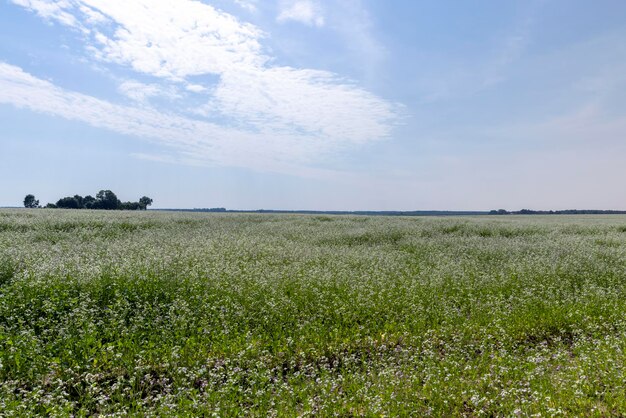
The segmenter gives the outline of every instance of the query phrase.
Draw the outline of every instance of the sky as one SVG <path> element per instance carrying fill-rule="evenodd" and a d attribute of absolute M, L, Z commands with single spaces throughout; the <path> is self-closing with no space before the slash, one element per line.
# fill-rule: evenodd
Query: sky
<path fill-rule="evenodd" d="M 626 209 L 626 3 L 622 0 L 427 1 L 419 0 L 0 0 L 0 206 L 20 206 L 26 193 L 32 193 L 44 204 L 72 194 L 95 195 L 100 189 L 111 189 L 125 202 L 147 195 L 154 199 L 153 208 L 305 209 L 320 210 L 377 210 Z"/>

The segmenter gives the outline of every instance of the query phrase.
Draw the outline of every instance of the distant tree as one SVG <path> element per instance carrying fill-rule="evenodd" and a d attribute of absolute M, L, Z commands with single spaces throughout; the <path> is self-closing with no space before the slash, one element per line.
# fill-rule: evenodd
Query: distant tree
<path fill-rule="evenodd" d="M 147 208 L 147 206 L 149 206 L 153 203 L 153 199 L 150 198 L 146 196 L 144 196 L 140 198 L 139 203 L 142 210 L 146 210 Z"/>
<path fill-rule="evenodd" d="M 78 195 L 74 195 L 74 200 L 75 198 L 78 203 L 78 208 L 82 209 L 83 207 L 84 209 L 84 198 L 82 196 Z"/>
<path fill-rule="evenodd" d="M 35 196 L 31 194 L 29 194 L 25 196 L 24 201 L 24 207 L 27 208 L 35 208 L 39 207 L 39 200 L 36 200 Z"/>
<path fill-rule="evenodd" d="M 108 190 L 102 190 L 97 193 L 95 201 L 92 206 L 95 209 L 100 209 L 111 210 L 120 209 L 122 205 L 121 201 L 117 197 L 112 191 Z"/>
<path fill-rule="evenodd" d="M 83 198 L 83 206 L 87 209 L 92 209 L 93 203 L 97 201 L 96 200 L 93 196 L 89 195 L 88 195 Z"/>
<path fill-rule="evenodd" d="M 78 200 L 74 197 L 66 197 L 59 199 L 56 204 L 57 208 L 76 209 L 80 208 Z"/>
<path fill-rule="evenodd" d="M 141 204 L 138 202 L 123 202 L 121 206 L 121 209 L 124 210 L 141 210 L 142 208 Z"/>
<path fill-rule="evenodd" d="M 45 208 L 54 209 L 58 207 L 56 205 L 52 203 L 48 203 L 45 207 Z"/>

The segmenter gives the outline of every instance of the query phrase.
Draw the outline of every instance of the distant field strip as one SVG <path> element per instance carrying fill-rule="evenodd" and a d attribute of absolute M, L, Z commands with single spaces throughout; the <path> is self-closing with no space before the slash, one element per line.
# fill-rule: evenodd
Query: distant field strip
<path fill-rule="evenodd" d="M 529 416 L 626 416 L 626 215 L 598 216 L 389 217 L 162 212 L 126 212 L 0 209 L 0 416 L 69 415 L 158 416 Z"/>

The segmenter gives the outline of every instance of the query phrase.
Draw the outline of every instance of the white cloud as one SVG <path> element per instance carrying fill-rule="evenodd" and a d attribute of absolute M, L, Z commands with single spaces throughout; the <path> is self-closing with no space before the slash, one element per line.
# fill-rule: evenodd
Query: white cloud
<path fill-rule="evenodd" d="M 158 84 L 146 84 L 133 80 L 127 80 L 118 85 L 118 91 L 133 100 L 142 103 L 147 102 L 150 98 L 157 97 L 164 97 L 170 99 L 176 99 L 182 97 L 177 93 L 176 89 L 170 86 L 168 88 Z"/>
<path fill-rule="evenodd" d="M 298 70 L 287 67 L 276 67 L 261 71 L 235 72 L 224 74 L 221 82 L 216 89 L 211 107 L 239 120 L 254 126 L 256 130 L 295 132 L 316 136 L 321 140 L 332 141 L 341 138 L 341 142 L 365 142 L 386 137 L 390 134 L 391 122 L 395 116 L 392 107 L 372 94 L 348 84 L 344 84 L 332 74 L 324 71 Z"/>
<path fill-rule="evenodd" d="M 294 21 L 302 23 L 306 25 L 321 27 L 326 23 L 320 5 L 316 2 L 312 0 L 290 0 L 288 1 L 283 1 L 282 3 L 280 12 L 277 18 L 278 22 Z"/>
<path fill-rule="evenodd" d="M 256 12 L 257 8 L 256 3 L 257 5 L 257 0 L 233 0 L 235 4 L 249 12 Z"/>
<path fill-rule="evenodd" d="M 127 66 L 140 73 L 163 79 L 160 84 L 143 84 L 127 80 L 119 86 L 120 92 L 141 103 L 157 95 L 177 99 L 176 90 L 171 90 L 173 84 L 180 84 L 181 89 L 205 96 L 205 106 L 193 111 L 194 115 L 210 118 L 212 129 L 222 129 L 221 133 L 210 132 L 213 146 L 229 139 L 231 134 L 252 138 L 256 147 L 273 153 L 271 158 L 259 159 L 280 166 L 283 156 L 290 165 L 296 157 L 310 159 L 324 151 L 343 149 L 344 145 L 368 142 L 388 137 L 397 118 L 397 106 L 382 99 L 333 73 L 308 69 L 272 66 L 273 59 L 264 52 L 261 42 L 265 34 L 256 27 L 199 1 L 181 0 L 174 2 L 163 0 L 53 0 L 45 2 L 37 0 L 11 0 L 42 16 L 82 30 L 89 51 L 101 62 Z M 297 1 L 287 4 L 279 20 L 294 19 L 319 26 L 324 21 L 319 6 L 311 1 Z M 197 128 L 196 119 L 182 119 L 181 123 Z M 237 166 L 248 157 L 230 155 L 227 159 L 231 162 L 238 158 Z M 205 80 L 214 80 L 211 85 L 197 81 L 199 76 L 208 76 Z M 253 157 L 249 163 L 258 165 Z M 174 137 L 182 138 L 177 130 Z M 221 126 L 213 123 L 221 119 Z M 236 132 L 227 131 L 237 126 Z M 151 120 L 147 126 L 156 126 Z"/>
<path fill-rule="evenodd" d="M 88 23 L 93 24 L 102 24 L 109 23 L 109 19 L 105 16 L 94 9 L 83 5 L 79 5 L 78 7 L 85 17 Z"/>
<path fill-rule="evenodd" d="M 201 93 L 207 90 L 208 89 L 203 86 L 198 84 L 189 84 L 184 88 L 189 91 L 195 93 Z"/>
<path fill-rule="evenodd" d="M 259 40 L 264 34 L 254 26 L 240 22 L 234 17 L 198 1 L 188 0 L 169 1 L 141 0 L 126 1 L 104 0 L 11 0 L 15 3 L 27 8 L 48 19 L 53 19 L 69 26 L 84 27 L 91 25 L 89 32 L 92 36 L 90 48 L 99 59 L 120 64 L 129 65 L 138 72 L 180 80 L 188 75 L 217 74 L 243 66 L 262 66 L 268 58 L 262 55 Z M 105 33 L 111 28 L 107 25 L 103 26 L 93 19 L 94 13 L 115 24 L 113 35 L 108 37 Z"/>
<path fill-rule="evenodd" d="M 80 26 L 78 20 L 66 9 L 73 9 L 72 1 L 66 0 L 49 1 L 43 0 L 11 0 L 13 3 L 29 9 L 37 13 L 42 18 L 50 20 L 55 20 L 65 25 L 77 27 Z"/>
<path fill-rule="evenodd" d="M 200 129 L 212 134 L 224 133 L 219 127 L 206 123 L 186 119 L 173 115 L 164 114 L 153 110 L 117 105 L 90 96 L 64 90 L 47 81 L 35 77 L 25 72 L 21 68 L 8 64 L 0 62 L 0 102 L 14 105 L 20 108 L 26 108 L 39 112 L 51 114 L 72 120 L 76 120 L 87 123 L 93 126 L 106 128 L 120 133 L 144 137 L 157 138 L 168 142 L 173 145 L 194 146 L 200 144 L 199 140 L 187 136 L 186 132 Z"/>
<path fill-rule="evenodd" d="M 309 176 L 320 175 L 327 176 L 329 172 L 310 167 L 311 162 L 333 149 L 332 144 L 324 143 L 312 136 L 296 136 L 278 133 L 267 135 L 222 126 L 148 108 L 118 105 L 86 95 L 62 89 L 45 80 L 37 78 L 15 66 L 0 62 L 0 102 L 31 110 L 85 123 L 100 128 L 149 140 L 173 149 L 177 152 L 171 159 L 182 163 L 200 165 L 212 164 L 250 168 L 261 171 L 270 171 Z"/>
<path fill-rule="evenodd" d="M 261 65 L 268 59 L 260 54 L 261 47 L 258 41 L 262 33 L 253 26 L 238 22 L 236 18 L 199 2 L 186 0 L 157 2 L 145 0 L 123 2 L 96 0 L 85 0 L 109 16 L 119 25 L 113 37 L 103 40 L 97 51 L 100 58 L 122 64 L 129 64 L 137 71 L 162 77 L 177 78 L 208 73 L 217 74 L 240 67 Z"/>

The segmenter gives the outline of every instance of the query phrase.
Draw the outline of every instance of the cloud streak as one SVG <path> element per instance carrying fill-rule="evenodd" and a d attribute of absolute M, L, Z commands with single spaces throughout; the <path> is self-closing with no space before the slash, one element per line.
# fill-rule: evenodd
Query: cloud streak
<path fill-rule="evenodd" d="M 127 80 L 118 85 L 118 91 L 132 100 L 140 103 L 144 103 L 148 102 L 150 98 L 157 97 L 164 97 L 170 99 L 176 99 L 181 97 L 173 87 L 166 88 L 157 84 L 146 84 L 133 80 Z"/>
<path fill-rule="evenodd" d="M 161 112 L 150 108 L 119 105 L 76 92 L 68 91 L 36 77 L 15 66 L 0 62 L 0 103 L 11 104 L 15 106 L 80 122 L 122 134 L 142 138 L 175 151 L 175 155 L 161 158 L 173 162 L 194 165 L 224 165 L 305 176 L 327 177 L 333 174 L 328 170 L 316 169 L 310 165 L 316 158 L 333 150 L 333 145 L 321 142 L 312 137 L 304 138 L 281 134 L 265 136 L 173 114 Z"/>
<path fill-rule="evenodd" d="M 310 26 L 315 26 L 320 27 L 325 25 L 325 19 L 321 10 L 321 6 L 316 2 L 312 0 L 292 0 L 288 1 L 283 1 L 279 15 L 277 17 L 277 21 L 280 22 L 295 21 Z"/>
<path fill-rule="evenodd" d="M 90 116 L 72 116 L 69 111 L 45 109 L 34 103 L 38 94 L 45 96 L 51 106 L 62 104 L 61 109 L 73 108 L 77 102 L 97 100 L 91 97 L 61 90 L 12 67 L 13 78 L 2 79 L 14 89 L 21 84 L 23 94 L 36 95 L 26 100 L 4 92 L 4 100 L 39 111 L 47 111 L 71 119 L 78 118 L 95 126 L 102 124 L 117 131 L 158 138 L 163 142 L 180 144 L 187 153 L 199 152 L 199 160 L 209 159 L 223 164 L 275 166 L 279 168 L 297 161 L 313 162 L 328 153 L 350 146 L 388 138 L 397 122 L 401 107 L 389 102 L 330 72 L 273 65 L 274 59 L 264 51 L 261 40 L 268 35 L 258 28 L 199 1 L 181 0 L 176 2 L 149 0 L 118 1 L 110 0 L 11 0 L 17 4 L 47 19 L 78 30 L 91 56 L 102 63 L 130 68 L 138 74 L 162 79 L 160 83 L 146 84 L 127 80 L 118 87 L 120 92 L 136 101 L 145 103 L 152 97 L 159 96 L 176 100 L 179 94 L 195 94 L 205 98 L 202 107 L 191 109 L 187 117 L 148 109 L 128 108 L 114 118 L 106 118 L 107 122 L 99 122 Z M 319 25 L 322 17 L 316 4 L 310 1 L 290 2 L 292 16 L 284 19 L 310 18 L 313 25 Z M 198 76 L 214 76 L 215 83 L 198 82 Z M 101 110 L 115 105 L 99 100 L 96 107 Z M 251 143 L 263 157 L 252 157 Z M 163 115 L 168 122 L 166 127 L 155 120 Z M 157 135 L 147 132 L 155 128 L 163 132 Z M 191 137 L 204 139 L 199 143 L 193 141 Z M 182 88 L 172 91 L 172 84 Z M 17 78 L 29 83 L 16 83 Z M 165 131 L 171 138 L 164 138 Z"/>

